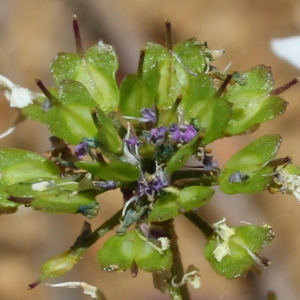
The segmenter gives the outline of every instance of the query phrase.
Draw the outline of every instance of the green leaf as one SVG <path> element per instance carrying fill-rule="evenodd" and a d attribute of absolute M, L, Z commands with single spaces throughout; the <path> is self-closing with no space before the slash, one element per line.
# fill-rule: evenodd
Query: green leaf
<path fill-rule="evenodd" d="M 60 84 L 58 97 L 59 103 L 54 103 L 54 104 L 47 113 L 48 123 L 50 129 L 53 135 L 65 140 L 72 144 L 79 144 L 83 138 L 88 138 L 97 136 L 97 130 L 93 122 L 91 114 L 91 109 L 97 105 L 87 90 L 80 82 L 69 80 L 63 80 Z"/>
<path fill-rule="evenodd" d="M 139 168 L 128 163 L 120 161 L 116 161 L 106 164 L 102 164 L 98 162 L 92 162 L 80 161 L 75 163 L 77 167 L 85 170 L 103 180 L 111 180 L 125 182 L 131 182 L 136 180 L 140 177 L 140 173 Z"/>
<path fill-rule="evenodd" d="M 281 136 L 274 134 L 270 134 L 261 137 L 249 144 L 233 156 L 226 165 L 220 177 L 220 187 L 223 192 L 228 194 L 245 193 L 258 193 L 267 188 L 267 186 L 271 183 L 273 170 L 272 166 L 268 166 L 267 162 L 274 158 L 278 151 L 281 141 Z"/>
<path fill-rule="evenodd" d="M 15 198 L 17 198 L 19 203 L 30 205 L 33 209 L 49 213 L 80 213 L 89 218 L 93 218 L 98 214 L 99 206 L 95 199 L 96 196 L 102 192 L 98 190 L 90 189 L 78 192 L 79 187 L 79 183 L 71 181 L 56 179 L 52 180 L 48 178 L 44 178 L 41 180 L 33 180 L 31 179 L 20 183 L 16 183 L 8 186 L 5 189 L 6 194 Z M 43 183 L 47 184 L 47 188 L 42 186 Z M 36 188 L 38 184 L 41 188 Z"/>
<path fill-rule="evenodd" d="M 203 46 L 197 39 L 193 38 L 192 38 L 185 41 L 178 43 L 173 47 L 172 51 L 176 56 L 179 60 L 179 64 L 189 73 L 194 74 L 199 74 L 203 73 L 207 69 L 207 65 L 205 57 L 203 50 Z"/>
<path fill-rule="evenodd" d="M 1 182 L 5 185 L 10 185 L 19 182 L 25 181 L 29 179 L 46 178 L 57 178 L 60 173 L 56 165 L 43 156 L 29 151 L 19 149 L 9 148 L 0 148 L 0 160 L 1 178 Z"/>
<path fill-rule="evenodd" d="M 75 80 L 81 82 L 87 89 L 95 101 L 102 110 L 107 113 L 118 108 L 119 100 L 119 94 L 115 78 L 115 74 L 118 67 L 117 57 L 112 46 L 104 44 L 101 40 L 99 43 L 89 49 L 82 58 L 79 54 L 71 53 L 62 53 L 57 55 L 50 65 L 50 69 L 57 84 L 60 85 L 61 81 L 67 79 Z"/>
<path fill-rule="evenodd" d="M 198 125 L 199 123 L 202 129 L 204 127 L 205 135 L 203 139 L 203 144 L 207 145 L 213 141 L 224 136 L 226 127 L 230 119 L 232 113 L 231 110 L 231 104 L 221 97 L 218 97 L 211 77 L 206 74 L 202 74 L 192 78 L 189 81 L 189 88 L 186 93 L 183 94 L 183 109 L 186 121 L 189 122 L 195 118 Z"/>
<path fill-rule="evenodd" d="M 80 213 L 88 218 L 93 218 L 98 215 L 99 208 L 99 204 L 95 200 L 95 196 L 98 194 L 94 191 L 90 191 L 77 193 L 73 195 L 67 190 L 60 192 L 56 190 L 51 190 L 49 191 L 39 192 L 35 198 L 31 203 L 31 206 L 33 209 L 48 213 Z"/>
<path fill-rule="evenodd" d="M 22 112 L 26 117 L 31 119 L 42 123 L 47 124 L 47 120 L 46 109 L 43 108 L 43 103 L 45 103 L 45 101 L 49 101 L 44 97 L 39 97 L 41 98 L 36 99 L 34 103 L 27 106 L 21 109 Z"/>
<path fill-rule="evenodd" d="M 4 191 L 2 184 L 0 184 L 0 215 L 3 214 L 8 214 L 15 213 L 18 209 L 18 207 L 20 204 L 10 201 L 6 199 L 7 195 Z"/>
<path fill-rule="evenodd" d="M 172 173 L 179 169 L 197 150 L 202 144 L 202 136 L 198 134 L 197 136 L 196 136 L 189 142 L 180 148 L 171 158 L 167 164 L 166 171 L 168 173 Z"/>
<path fill-rule="evenodd" d="M 118 133 L 114 125 L 113 120 L 100 109 L 98 107 L 93 110 L 92 115 L 93 121 L 98 131 L 99 140 L 102 145 L 104 146 L 105 150 L 107 150 L 118 155 L 121 155 L 123 151 L 123 142 Z"/>
<path fill-rule="evenodd" d="M 148 220 L 151 222 L 160 222 L 168 220 L 180 214 L 200 207 L 206 204 L 213 197 L 214 191 L 212 188 L 203 186 L 191 186 L 178 190 L 173 187 L 173 192 L 168 192 L 160 197 L 155 203 L 152 210 L 149 215 Z"/>
<path fill-rule="evenodd" d="M 160 79 L 155 100 L 158 110 L 167 109 L 171 107 L 176 99 L 180 93 L 178 89 L 178 83 L 175 76 L 174 63 L 174 58 L 170 54 L 166 48 L 160 45 L 148 42 L 145 47 L 146 51 L 144 60 L 143 71 L 149 73 L 149 70 L 153 68 L 157 65 L 159 70 L 159 77 Z M 147 77 L 145 74 L 144 79 L 146 83 Z M 162 123 L 158 125 L 163 125 Z"/>
<path fill-rule="evenodd" d="M 185 211 L 189 211 L 200 207 L 209 202 L 209 201 L 212 197 L 214 193 L 214 191 L 212 188 L 204 186 L 191 186 L 180 190 L 179 193 L 179 198 L 178 200 L 180 205 Z"/>
<path fill-rule="evenodd" d="M 168 193 L 163 195 L 155 202 L 155 203 L 153 208 L 149 215 L 148 220 L 151 222 L 160 222 L 168 220 L 180 214 L 180 209 L 178 201 L 178 194 Z"/>
<path fill-rule="evenodd" d="M 120 86 L 120 109 L 123 116 L 141 117 L 140 109 L 144 108 L 150 108 L 153 106 L 156 93 L 157 93 L 158 84 L 160 79 L 160 75 L 159 70 L 157 66 L 145 70 L 142 77 L 135 74 L 128 75 L 122 82 Z"/>
<path fill-rule="evenodd" d="M 226 135 L 235 135 L 256 130 L 261 123 L 274 118 L 279 115 L 285 112 L 287 104 L 281 97 L 269 95 L 273 88 L 273 80 L 270 69 L 264 65 L 260 65 L 245 73 L 243 77 L 247 78 L 247 83 L 243 85 L 236 83 L 229 88 L 225 98 L 233 104 L 232 109 L 233 113 L 226 130 Z"/>

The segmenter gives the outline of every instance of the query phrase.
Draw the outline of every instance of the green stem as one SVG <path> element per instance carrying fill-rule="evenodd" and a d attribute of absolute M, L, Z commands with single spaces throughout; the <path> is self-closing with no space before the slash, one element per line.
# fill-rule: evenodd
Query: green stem
<path fill-rule="evenodd" d="M 210 224 L 200 215 L 198 211 L 192 211 L 184 213 L 185 217 L 190 221 L 203 233 L 206 238 L 208 238 L 213 234 L 214 230 Z"/>
<path fill-rule="evenodd" d="M 173 262 L 171 270 L 172 276 L 173 279 L 175 275 L 177 280 L 181 280 L 184 274 L 184 270 L 183 267 L 179 248 L 178 243 L 178 237 L 175 231 L 174 222 L 175 221 L 173 219 L 166 221 L 163 225 L 167 233 L 169 240 L 170 238 L 171 249 L 173 256 Z M 183 285 L 179 287 L 174 287 L 170 282 L 169 287 L 169 292 L 172 298 L 172 299 L 181 300 L 179 299 L 189 300 L 191 299 L 186 284 Z"/>
<path fill-rule="evenodd" d="M 103 236 L 119 224 L 121 216 L 122 216 L 122 209 L 121 209 L 110 218 L 97 228 L 97 229 L 90 233 L 85 234 L 83 233 L 78 237 L 74 244 L 71 248 L 70 251 L 79 257 L 83 255 L 88 248 L 96 242 Z"/>

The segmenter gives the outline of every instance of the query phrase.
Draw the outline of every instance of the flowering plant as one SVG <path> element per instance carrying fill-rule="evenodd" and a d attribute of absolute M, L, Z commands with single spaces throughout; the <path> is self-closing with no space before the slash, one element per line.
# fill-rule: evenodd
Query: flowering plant
<path fill-rule="evenodd" d="M 40 279 L 29 285 L 30 290 L 47 278 L 59 276 L 72 269 L 90 246 L 116 227 L 116 234 L 108 239 L 97 253 L 97 260 L 104 271 L 129 270 L 134 278 L 140 270 L 152 273 L 155 287 L 163 292 L 168 291 L 172 299 L 190 299 L 186 282 L 196 288 L 200 286 L 199 269 L 191 264 L 184 272 L 181 262 L 173 220 L 178 215 L 183 215 L 199 229 L 207 240 L 203 255 L 217 273 L 228 278 L 235 278 L 246 275 L 249 270 L 261 270 L 268 266 L 269 261 L 260 255 L 261 250 L 271 242 L 275 235 L 270 225 L 259 226 L 248 224 L 233 228 L 229 227 L 224 219 L 212 225 L 202 217 L 200 208 L 208 203 L 213 197 L 214 187 L 219 185 L 222 192 L 228 194 L 254 194 L 264 190 L 292 194 L 300 201 L 300 168 L 292 164 L 290 157 L 275 158 L 282 139 L 276 134 L 265 135 L 252 142 L 235 154 L 224 167 L 219 167 L 217 161 L 213 159 L 209 144 L 218 139 L 254 132 L 262 123 L 285 113 L 287 102 L 278 95 L 299 81 L 295 79 L 283 86 L 275 89 L 270 69 L 262 64 L 244 73 L 217 70 L 212 64 L 224 51 L 210 50 L 207 45 L 193 38 L 174 45 L 170 22 L 166 21 L 166 46 L 148 42 L 141 52 L 137 74 L 127 75 L 118 87 L 115 77 L 118 66 L 118 60 L 113 47 L 101 41 L 85 52 L 81 40 L 76 16 L 73 21 L 77 53 L 59 53 L 49 65 L 57 87 L 48 88 L 39 80 L 35 80 L 43 93 L 35 93 L 14 84 L 4 77 L 0 76 L 0 86 L 11 105 L 19 109 L 19 115 L 13 127 L 1 136 L 5 137 L 16 125 L 27 117 L 48 125 L 51 135 L 52 150 L 46 156 L 20 149 L 0 148 L 1 190 L 0 210 L 1 214 L 14 213 L 21 204 L 43 212 L 54 213 L 78 213 L 88 218 L 96 217 L 100 208 L 96 196 L 112 189 L 120 189 L 125 204 L 111 217 L 93 231 L 89 223 L 85 222 L 81 233 L 69 250 L 46 261 L 42 267 Z M 106 299 L 102 292 L 84 283 L 71 283 L 60 286 L 80 286 L 95 299 Z M 188 162 L 192 157 L 197 161 L 192 165 Z"/>

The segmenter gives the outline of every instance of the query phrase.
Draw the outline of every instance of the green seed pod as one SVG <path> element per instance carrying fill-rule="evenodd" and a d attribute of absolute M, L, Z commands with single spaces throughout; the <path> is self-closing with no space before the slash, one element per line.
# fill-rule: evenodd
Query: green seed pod
<path fill-rule="evenodd" d="M 271 227 L 267 225 L 261 227 L 252 225 L 243 226 L 234 228 L 229 228 L 225 223 L 225 219 L 219 222 L 214 224 L 215 233 L 209 238 L 204 251 L 206 258 L 213 268 L 218 274 L 227 278 L 235 278 L 243 276 L 247 273 L 249 269 L 263 269 L 269 265 L 269 261 L 260 257 L 258 253 L 271 242 L 274 237 L 273 231 Z"/>
<path fill-rule="evenodd" d="M 114 236 L 108 239 L 97 254 L 97 261 L 105 271 L 113 271 L 118 269 L 123 270 L 131 268 L 136 263 L 137 268 L 149 272 L 159 272 L 170 268 L 172 264 L 172 254 L 170 249 L 163 249 L 153 243 L 143 236 L 137 231 L 135 231 L 121 235 Z"/>
<path fill-rule="evenodd" d="M 44 280 L 48 278 L 51 278 L 60 276 L 70 271 L 77 263 L 81 257 L 80 257 L 76 255 L 71 251 L 67 251 L 62 254 L 55 256 L 51 258 L 42 265 L 41 270 L 41 275 L 38 280 L 32 283 L 28 286 L 29 289 L 33 289 L 35 287 Z"/>

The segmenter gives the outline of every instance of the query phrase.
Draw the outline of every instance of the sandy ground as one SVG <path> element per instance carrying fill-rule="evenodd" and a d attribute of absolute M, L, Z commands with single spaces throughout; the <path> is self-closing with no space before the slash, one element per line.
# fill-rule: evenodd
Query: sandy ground
<path fill-rule="evenodd" d="M 164 28 L 164 19 L 169 18 L 173 23 L 176 42 L 195 36 L 201 41 L 207 41 L 211 49 L 226 49 L 226 53 L 216 65 L 223 69 L 230 61 L 233 69 L 242 72 L 262 63 L 271 66 L 277 87 L 299 75 L 300 71 L 282 61 L 270 52 L 270 39 L 300 34 L 300 3 L 296 0 L 186 0 L 129 0 L 125 1 L 77 0 L 30 0 L 0 0 L 0 72 L 15 82 L 32 90 L 37 90 L 33 79 L 40 78 L 48 87 L 53 84 L 47 65 L 57 52 L 75 50 L 71 25 L 72 14 L 76 13 L 79 17 L 83 38 L 86 48 L 101 39 L 114 45 L 120 57 L 120 76 L 136 70 L 139 49 L 146 41 L 163 42 Z M 273 195 L 265 192 L 261 195 L 243 196 L 225 196 L 219 192 L 203 212 L 212 223 L 226 216 L 230 225 L 237 226 L 243 221 L 257 224 L 270 223 L 275 230 L 276 238 L 263 254 L 272 260 L 272 265 L 260 276 L 249 274 L 246 279 L 227 280 L 215 274 L 203 257 L 202 251 L 205 239 L 182 218 L 176 220 L 181 249 L 185 266 L 192 263 L 200 267 L 202 276 L 202 288 L 192 292 L 192 299 L 219 300 L 264 300 L 269 289 L 276 291 L 279 299 L 297 300 L 300 296 L 299 275 L 300 261 L 299 257 L 300 247 L 300 205 L 293 196 Z M 26 286 L 39 276 L 39 267 L 46 259 L 67 249 L 73 242 L 79 232 L 84 219 L 79 215 L 47 215 L 22 208 L 17 214 L 0 216 L 0 299 L 7 300 L 61 299 L 68 300 L 90 299 L 78 290 L 51 289 L 42 284 L 34 290 L 28 292 Z M 74 270 L 61 278 L 51 280 L 47 282 L 59 282 L 69 280 L 84 281 L 100 287 L 110 300 L 127 299 L 168 299 L 168 295 L 163 295 L 153 289 L 150 275 L 142 272 L 133 280 L 128 272 L 109 274 L 102 272 L 95 262 L 95 256 L 100 243 L 91 248 L 87 254 Z M 300 164 L 299 119 L 300 106 L 299 97 L 300 87 L 296 86 L 283 95 L 290 104 L 285 115 L 264 125 L 254 134 L 231 139 L 225 139 L 213 144 L 214 155 L 222 166 L 230 156 L 248 142 L 265 133 L 281 133 L 283 138 L 280 156 L 293 156 L 294 163 Z M 26 120 L 11 137 L 0 141 L 0 146 L 16 147 L 42 152 L 49 149 L 47 128 Z M 92 221 L 93 229 L 121 206 L 121 199 L 117 192 L 99 199 L 102 209 L 97 219 Z M 9 108 L 4 98 L 0 94 L 0 132 L 4 131 L 14 120 L 16 112 Z"/>

